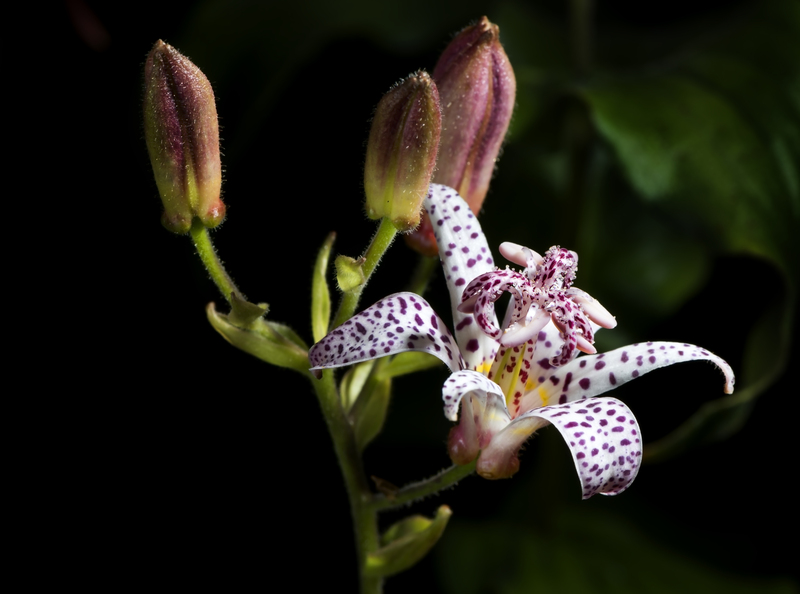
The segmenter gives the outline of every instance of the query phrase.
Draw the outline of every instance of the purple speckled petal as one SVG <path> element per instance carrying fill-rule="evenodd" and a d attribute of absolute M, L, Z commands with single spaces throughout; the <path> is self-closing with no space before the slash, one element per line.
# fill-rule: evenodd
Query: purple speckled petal
<path fill-rule="evenodd" d="M 499 341 L 503 335 L 503 331 L 497 325 L 494 303 L 506 292 L 511 293 L 513 298 L 509 304 L 509 310 L 506 315 L 508 325 L 515 324 L 526 318 L 533 300 L 530 282 L 527 278 L 518 272 L 510 269 L 491 271 L 478 276 L 471 281 L 464 290 L 462 296 L 462 302 L 458 307 L 458 311 L 466 313 L 473 313 L 478 324 L 485 334 Z"/>
<path fill-rule="evenodd" d="M 428 196 L 423 203 L 430 217 L 451 299 L 456 338 L 468 367 L 472 369 L 482 369 L 491 364 L 497 350 L 497 341 L 484 334 L 477 325 L 472 314 L 465 314 L 457 310 L 464 289 L 474 277 L 494 269 L 493 258 L 479 223 L 467 204 L 454 189 L 438 184 L 431 184 Z M 492 322 L 496 327 L 497 323 L 495 318 Z"/>
<path fill-rule="evenodd" d="M 510 421 L 510 417 L 506 408 L 504 395 L 498 385 L 481 374 L 471 370 L 464 370 L 453 373 L 445 382 L 442 389 L 445 417 L 454 422 L 458 419 L 459 405 L 463 397 L 469 394 L 475 394 L 483 404 L 484 412 L 484 424 L 486 429 L 490 429 L 492 433 L 506 426 Z"/>
<path fill-rule="evenodd" d="M 454 372 L 465 367 L 454 339 L 443 322 L 428 303 L 421 297 L 412 293 L 405 292 L 391 295 L 379 301 L 336 328 L 309 350 L 309 359 L 313 370 L 342 366 L 407 351 L 423 351 L 435 356 L 444 362 Z"/>
<path fill-rule="evenodd" d="M 494 437 L 491 446 L 514 448 L 515 433 L 519 426 L 524 426 L 531 417 L 549 421 L 557 428 L 569 446 L 583 489 L 583 500 L 598 493 L 614 495 L 624 491 L 634 479 L 640 466 L 642 450 L 641 436 L 638 424 L 633 414 L 625 404 L 613 398 L 588 398 L 575 403 L 546 407 L 530 411 L 516 419 L 503 431 Z M 491 453 L 488 448 L 480 456 Z M 505 433 L 512 437 L 504 440 Z"/>
<path fill-rule="evenodd" d="M 691 344 L 664 342 L 650 342 L 630 345 L 602 354 L 581 356 L 560 367 L 552 367 L 546 358 L 539 356 L 538 344 L 532 374 L 537 377 L 536 385 L 524 399 L 522 410 L 537 406 L 534 399 L 543 399 L 539 404 L 565 403 L 602 394 L 655 369 L 687 361 L 705 360 L 716 364 L 725 375 L 725 393 L 733 393 L 734 375 L 730 367 L 724 360 L 704 349 Z"/>

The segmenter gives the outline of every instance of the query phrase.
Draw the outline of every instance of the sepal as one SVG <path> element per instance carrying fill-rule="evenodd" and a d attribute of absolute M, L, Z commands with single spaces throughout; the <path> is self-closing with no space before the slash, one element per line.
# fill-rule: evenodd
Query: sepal
<path fill-rule="evenodd" d="M 382 535 L 381 540 L 382 547 L 376 552 L 368 554 L 364 574 L 377 577 L 393 575 L 410 568 L 425 556 L 437 542 L 443 533 L 452 512 L 448 506 L 444 505 L 437 510 L 435 518 L 430 519 L 420 515 L 411 516 L 393 525 Z"/>

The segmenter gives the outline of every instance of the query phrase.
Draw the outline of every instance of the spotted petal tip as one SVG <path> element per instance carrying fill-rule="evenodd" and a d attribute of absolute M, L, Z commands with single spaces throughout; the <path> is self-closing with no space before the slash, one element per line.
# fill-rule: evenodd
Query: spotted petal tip
<path fill-rule="evenodd" d="M 626 405 L 613 398 L 588 398 L 572 403 L 535 409 L 523 415 L 520 419 L 531 416 L 548 420 L 557 428 L 569 446 L 583 489 L 583 500 L 596 494 L 616 495 L 628 488 L 637 475 L 641 463 L 642 445 L 639 427 L 634 415 Z"/>
<path fill-rule="evenodd" d="M 320 369 L 338 367 L 408 351 L 419 351 L 426 352 L 440 359 L 454 372 L 465 366 L 454 339 L 444 323 L 424 299 L 412 293 L 397 293 L 383 299 L 355 316 L 331 332 L 311 348 L 308 354 L 312 372 Z"/>

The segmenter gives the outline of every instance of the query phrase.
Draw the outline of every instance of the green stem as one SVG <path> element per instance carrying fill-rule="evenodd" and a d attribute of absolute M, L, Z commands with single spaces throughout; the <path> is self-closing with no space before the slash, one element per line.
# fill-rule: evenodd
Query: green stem
<path fill-rule="evenodd" d="M 364 256 L 365 260 L 362 266 L 365 279 L 360 286 L 344 294 L 332 327 L 337 327 L 353 316 L 357 307 L 364 287 L 386 251 L 393 241 L 397 233 L 396 227 L 385 217 L 381 222 L 377 231 Z"/>
<path fill-rule="evenodd" d="M 382 590 L 382 579 L 378 577 L 366 576 L 364 571 L 368 554 L 377 550 L 379 543 L 378 533 L 377 510 L 369 505 L 372 495 L 364 473 L 362 462 L 357 450 L 353 432 L 342 407 L 334 379 L 333 371 L 329 369 L 324 371 L 321 380 L 311 379 L 333 442 L 334 448 L 345 483 L 353 518 L 362 594 L 379 594 Z"/>
<path fill-rule="evenodd" d="M 198 254 L 203 263 L 217 287 L 229 303 L 231 302 L 231 294 L 235 292 L 241 294 L 226 271 L 217 255 L 212 243 L 207 229 L 196 216 L 193 221 L 190 233 Z"/>
<path fill-rule="evenodd" d="M 474 472 L 477 460 L 463 466 L 455 465 L 442 471 L 430 478 L 404 486 L 390 498 L 384 495 L 378 495 L 374 496 L 371 506 L 373 510 L 378 511 L 403 506 L 411 502 L 437 493 L 454 485 L 462 479 Z"/>

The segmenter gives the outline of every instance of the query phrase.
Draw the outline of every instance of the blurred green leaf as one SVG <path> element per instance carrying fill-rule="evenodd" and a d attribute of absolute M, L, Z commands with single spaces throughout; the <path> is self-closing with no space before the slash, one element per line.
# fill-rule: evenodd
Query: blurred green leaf
<path fill-rule="evenodd" d="M 447 592 L 462 594 L 546 592 L 550 594 L 618 594 L 622 593 L 655 594 L 725 592 L 729 594 L 796 594 L 796 586 L 788 580 L 758 578 L 730 573 L 710 567 L 678 550 L 668 548 L 654 541 L 635 525 L 606 513 L 594 513 L 583 506 L 569 508 L 568 512 L 552 513 L 550 528 L 532 530 L 518 525 L 484 521 L 475 524 L 453 521 L 438 551 L 441 564 L 441 578 Z"/>
<path fill-rule="evenodd" d="M 800 246 L 797 230 L 800 219 L 800 53 L 800 6 L 796 3 L 777 0 L 748 5 L 707 36 L 672 59 L 648 69 L 600 77 L 582 90 L 597 130 L 611 146 L 628 181 L 641 198 L 658 205 L 687 237 L 701 237 L 707 253 L 717 252 L 752 255 L 766 259 L 783 273 L 784 286 L 770 287 L 757 313 L 760 317 L 746 347 L 745 368 L 735 394 L 705 406 L 682 427 L 646 452 L 651 458 L 670 456 L 691 443 L 728 437 L 740 427 L 752 406 L 750 401 L 770 387 L 785 366 L 794 314 Z M 680 240 L 660 243 L 675 248 L 675 263 L 686 268 L 682 274 L 673 269 L 663 254 L 648 254 L 646 248 L 632 251 L 635 258 L 667 263 L 666 268 L 652 268 L 678 281 L 672 295 L 662 292 L 665 309 L 689 295 L 702 278 L 703 266 L 691 272 L 692 266 L 702 260 L 703 245 Z M 660 280 L 643 273 L 634 275 L 645 291 L 658 286 Z M 648 222 L 635 219 L 638 226 Z"/>
<path fill-rule="evenodd" d="M 411 516 L 394 524 L 382 535 L 381 540 L 382 547 L 377 551 L 367 555 L 365 572 L 369 575 L 388 576 L 404 571 L 414 565 L 428 553 L 441 537 L 453 512 L 448 506 L 442 505 L 438 509 L 434 518 L 430 519 L 420 515 Z"/>

